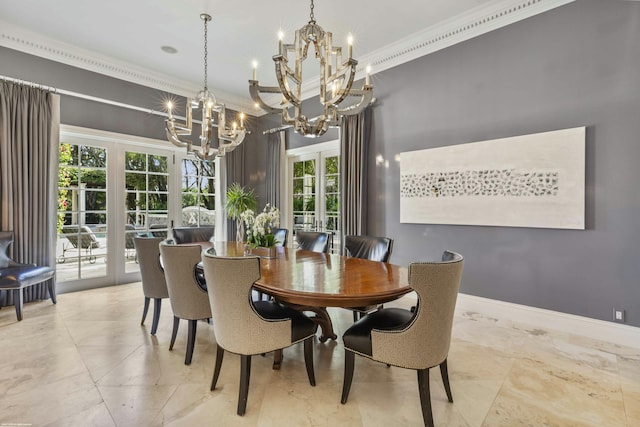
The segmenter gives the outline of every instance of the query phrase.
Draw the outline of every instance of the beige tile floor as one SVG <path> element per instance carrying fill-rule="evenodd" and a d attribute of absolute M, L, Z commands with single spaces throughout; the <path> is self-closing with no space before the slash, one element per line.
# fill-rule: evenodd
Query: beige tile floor
<path fill-rule="evenodd" d="M 187 324 L 183 324 L 173 351 L 169 351 L 172 315 L 169 303 L 166 299 L 157 336 L 149 336 L 150 316 L 145 327 L 139 325 L 143 300 L 139 283 L 133 284 L 60 295 L 56 307 L 48 301 L 26 304 L 23 322 L 17 323 L 12 306 L 0 309 L 0 425 L 71 426 L 408 426 L 422 423 L 415 373 L 358 358 L 349 403 L 340 405 L 343 359 L 342 342 L 315 343 L 316 388 L 308 384 L 300 345 L 285 350 L 285 361 L 281 371 L 271 370 L 272 357 L 254 357 L 246 416 L 235 416 L 239 373 L 239 356 L 226 354 L 217 391 L 209 391 L 215 352 L 215 339 L 211 325 L 199 321 L 197 341 L 192 366 L 183 365 Z M 436 368 L 431 377 L 435 425 L 439 426 L 640 426 L 640 350 L 542 329 L 512 321 L 501 321 L 470 312 L 456 312 L 449 364 L 454 403 L 448 403 Z M 351 313 L 338 309 L 330 311 L 339 335 L 350 323 Z M 411 299 L 395 303 L 400 306 L 411 305 Z"/>

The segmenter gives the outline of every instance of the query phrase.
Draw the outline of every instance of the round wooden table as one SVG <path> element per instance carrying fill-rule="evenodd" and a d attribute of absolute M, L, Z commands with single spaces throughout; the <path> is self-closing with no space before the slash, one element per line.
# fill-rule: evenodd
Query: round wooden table
<path fill-rule="evenodd" d="M 319 253 L 278 246 L 276 257 L 271 259 L 260 257 L 261 277 L 253 286 L 258 290 L 272 296 L 277 300 L 302 311 L 313 311 L 317 316 L 313 319 L 322 327 L 321 342 L 337 338 L 333 330 L 331 320 L 327 312 L 326 307 L 360 307 L 380 304 L 394 300 L 411 291 L 408 285 L 407 269 L 391 264 L 331 254 Z M 216 242 L 209 245 L 209 251 L 214 250 L 217 256 L 245 256 L 245 244 L 236 242 Z M 266 250 L 258 248 L 251 251 L 253 255 L 263 256 L 267 254 Z"/>

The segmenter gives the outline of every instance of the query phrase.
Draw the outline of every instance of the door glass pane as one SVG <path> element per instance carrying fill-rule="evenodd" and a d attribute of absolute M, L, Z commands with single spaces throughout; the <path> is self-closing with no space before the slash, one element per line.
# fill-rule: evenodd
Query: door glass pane
<path fill-rule="evenodd" d="M 313 230 L 316 226 L 315 221 L 316 217 L 315 206 L 315 167 L 316 159 L 297 161 L 293 163 L 294 176 L 293 181 L 293 198 L 292 202 L 293 210 L 293 225 L 294 229 Z"/>
<path fill-rule="evenodd" d="M 339 205 L 340 195 L 339 156 L 334 156 L 325 157 L 324 162 L 323 192 L 324 202 L 324 216 L 321 221 L 321 223 L 325 230 L 333 233 L 332 249 L 334 252 L 339 251 L 340 245 L 340 209 Z"/>
<path fill-rule="evenodd" d="M 181 226 L 215 226 L 215 162 L 211 161 L 203 161 L 196 159 L 182 159 L 182 203 Z"/>
<path fill-rule="evenodd" d="M 125 207 L 126 221 L 124 235 L 125 270 L 128 273 L 138 271 L 139 267 L 136 261 L 134 242 L 135 236 L 161 235 L 166 236 L 166 231 L 168 227 L 168 195 L 169 189 L 168 160 L 166 156 L 137 152 L 125 152 Z"/>
<path fill-rule="evenodd" d="M 56 274 L 58 283 L 88 278 L 107 276 L 107 191 L 107 150 L 103 148 L 62 142 L 59 147 L 57 239 L 56 256 Z"/>

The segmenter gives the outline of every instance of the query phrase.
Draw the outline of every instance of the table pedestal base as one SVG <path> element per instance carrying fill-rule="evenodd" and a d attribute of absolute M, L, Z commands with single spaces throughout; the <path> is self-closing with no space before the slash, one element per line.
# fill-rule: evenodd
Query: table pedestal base
<path fill-rule="evenodd" d="M 330 339 L 336 340 L 337 336 L 334 332 L 331 319 L 325 307 L 316 307 L 299 305 L 287 303 L 288 306 L 298 311 L 312 311 L 317 315 L 309 318 L 319 325 L 322 330 L 322 333 L 319 339 L 323 343 Z"/>

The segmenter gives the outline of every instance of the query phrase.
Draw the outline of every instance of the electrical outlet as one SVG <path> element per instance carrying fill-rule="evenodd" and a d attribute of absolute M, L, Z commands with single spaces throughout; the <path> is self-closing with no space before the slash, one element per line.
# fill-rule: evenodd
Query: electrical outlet
<path fill-rule="evenodd" d="M 621 309 L 618 309 L 614 308 L 613 313 L 613 320 L 616 322 L 621 323 L 625 323 L 625 310 Z"/>

